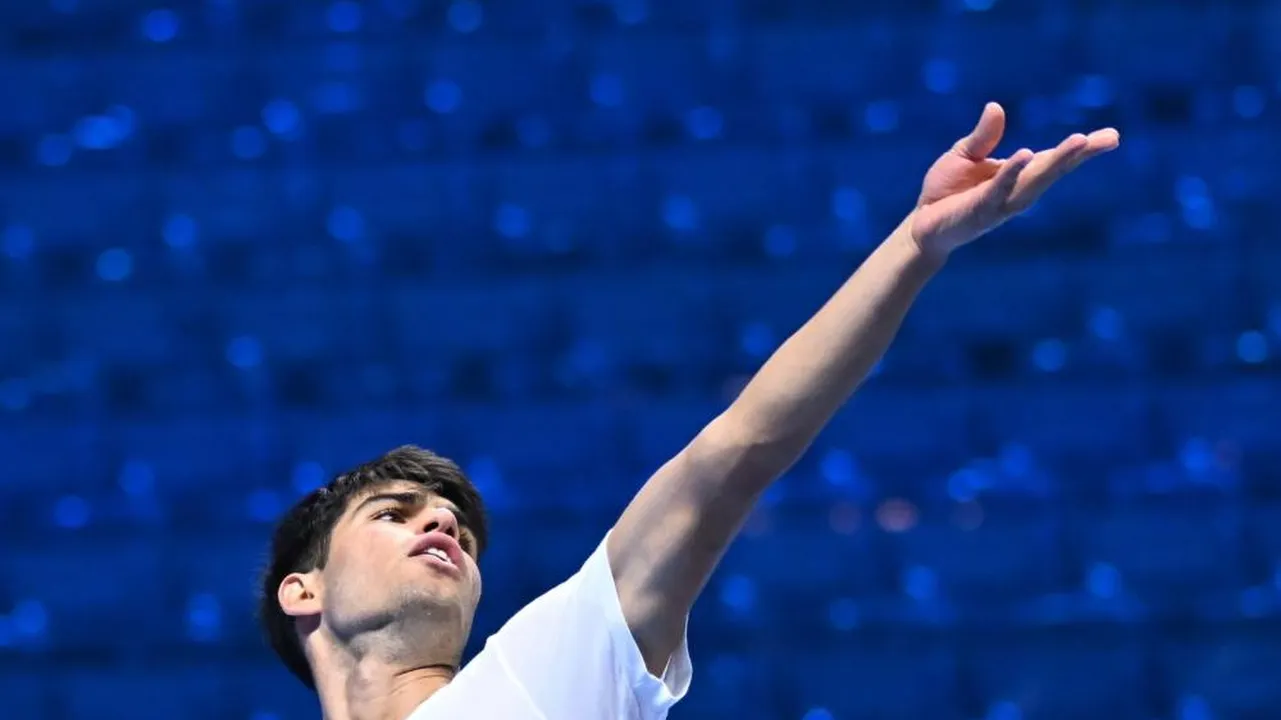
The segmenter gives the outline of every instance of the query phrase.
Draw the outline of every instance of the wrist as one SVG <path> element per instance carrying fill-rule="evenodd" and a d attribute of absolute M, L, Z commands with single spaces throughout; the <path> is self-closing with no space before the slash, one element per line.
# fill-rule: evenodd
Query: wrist
<path fill-rule="evenodd" d="M 900 224 L 885 242 L 900 252 L 909 263 L 931 272 L 935 272 L 943 267 L 950 256 L 950 251 L 939 249 L 937 244 L 921 241 L 913 231 L 915 211 L 912 212 Z"/>

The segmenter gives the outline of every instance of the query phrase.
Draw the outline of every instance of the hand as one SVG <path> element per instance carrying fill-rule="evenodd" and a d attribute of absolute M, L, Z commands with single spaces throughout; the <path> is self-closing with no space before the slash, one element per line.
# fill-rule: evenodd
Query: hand
<path fill-rule="evenodd" d="M 1086 160 L 1117 148 L 1120 141 L 1119 133 L 1113 128 L 1098 130 L 1088 135 L 1072 134 L 1054 148 L 1034 153 L 1028 149 L 1020 149 L 1007 159 L 988 158 L 1001 140 L 1005 127 L 1005 112 L 999 104 L 988 103 L 972 133 L 959 141 L 932 165 L 925 177 L 920 198 L 910 224 L 911 236 L 925 253 L 940 257 L 990 231 L 1031 206 L 1052 184 Z"/>

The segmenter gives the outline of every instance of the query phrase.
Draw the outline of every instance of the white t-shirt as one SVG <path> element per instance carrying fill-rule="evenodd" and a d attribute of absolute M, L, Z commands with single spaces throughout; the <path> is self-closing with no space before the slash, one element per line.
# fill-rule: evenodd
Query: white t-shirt
<path fill-rule="evenodd" d="M 454 680 L 417 708 L 407 720 L 661 720 L 689 688 L 692 670 L 685 637 L 669 661 L 662 679 L 651 675 L 623 616 L 604 540 L 576 574 L 524 607 L 487 641 L 483 650 L 459 672 Z"/>

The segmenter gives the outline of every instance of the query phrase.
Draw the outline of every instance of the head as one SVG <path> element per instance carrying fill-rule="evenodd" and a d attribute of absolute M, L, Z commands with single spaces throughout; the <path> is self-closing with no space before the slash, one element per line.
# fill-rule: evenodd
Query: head
<path fill-rule="evenodd" d="M 262 579 L 260 615 L 268 640 L 289 669 L 312 689 L 316 684 L 305 647 L 320 633 L 322 641 L 343 646 L 357 646 L 363 637 L 379 637 L 379 646 L 416 655 L 409 662 L 428 656 L 433 663 L 458 665 L 482 590 L 477 560 L 487 541 L 486 521 L 480 495 L 455 463 L 428 451 L 407 445 L 341 475 L 295 504 L 280 522 L 274 534 L 269 562 Z M 454 555 L 454 562 L 444 565 L 427 550 L 431 546 Z"/>

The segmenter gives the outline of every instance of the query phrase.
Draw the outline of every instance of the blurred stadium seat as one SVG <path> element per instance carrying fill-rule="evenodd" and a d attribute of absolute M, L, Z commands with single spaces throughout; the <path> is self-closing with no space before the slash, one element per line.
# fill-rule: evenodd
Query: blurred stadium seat
<path fill-rule="evenodd" d="M 349 466 L 411 441 L 454 456 L 479 484 L 494 512 L 494 544 L 472 650 L 512 611 L 577 568 L 645 477 L 720 410 L 754 368 L 827 297 L 913 203 L 922 172 L 995 98 L 1010 110 L 1010 144 L 1041 146 L 1075 130 L 1116 124 L 1126 137 L 1121 152 L 1072 176 L 1026 215 L 961 255 L 928 291 L 874 379 L 764 502 L 693 612 L 694 690 L 673 718 L 1281 718 L 1275 673 L 1281 600 L 1281 261 L 1274 206 L 1281 189 L 1281 4 L 1269 3 L 743 0 L 558 0 L 547 2 L 30 0 L 0 4 L 0 516 L 0 715 L 17 718 L 315 718 L 314 702 L 271 658 L 254 627 L 252 594 L 271 522 L 291 500 Z M 529 512 L 556 518 L 535 549 L 520 543 Z"/>

